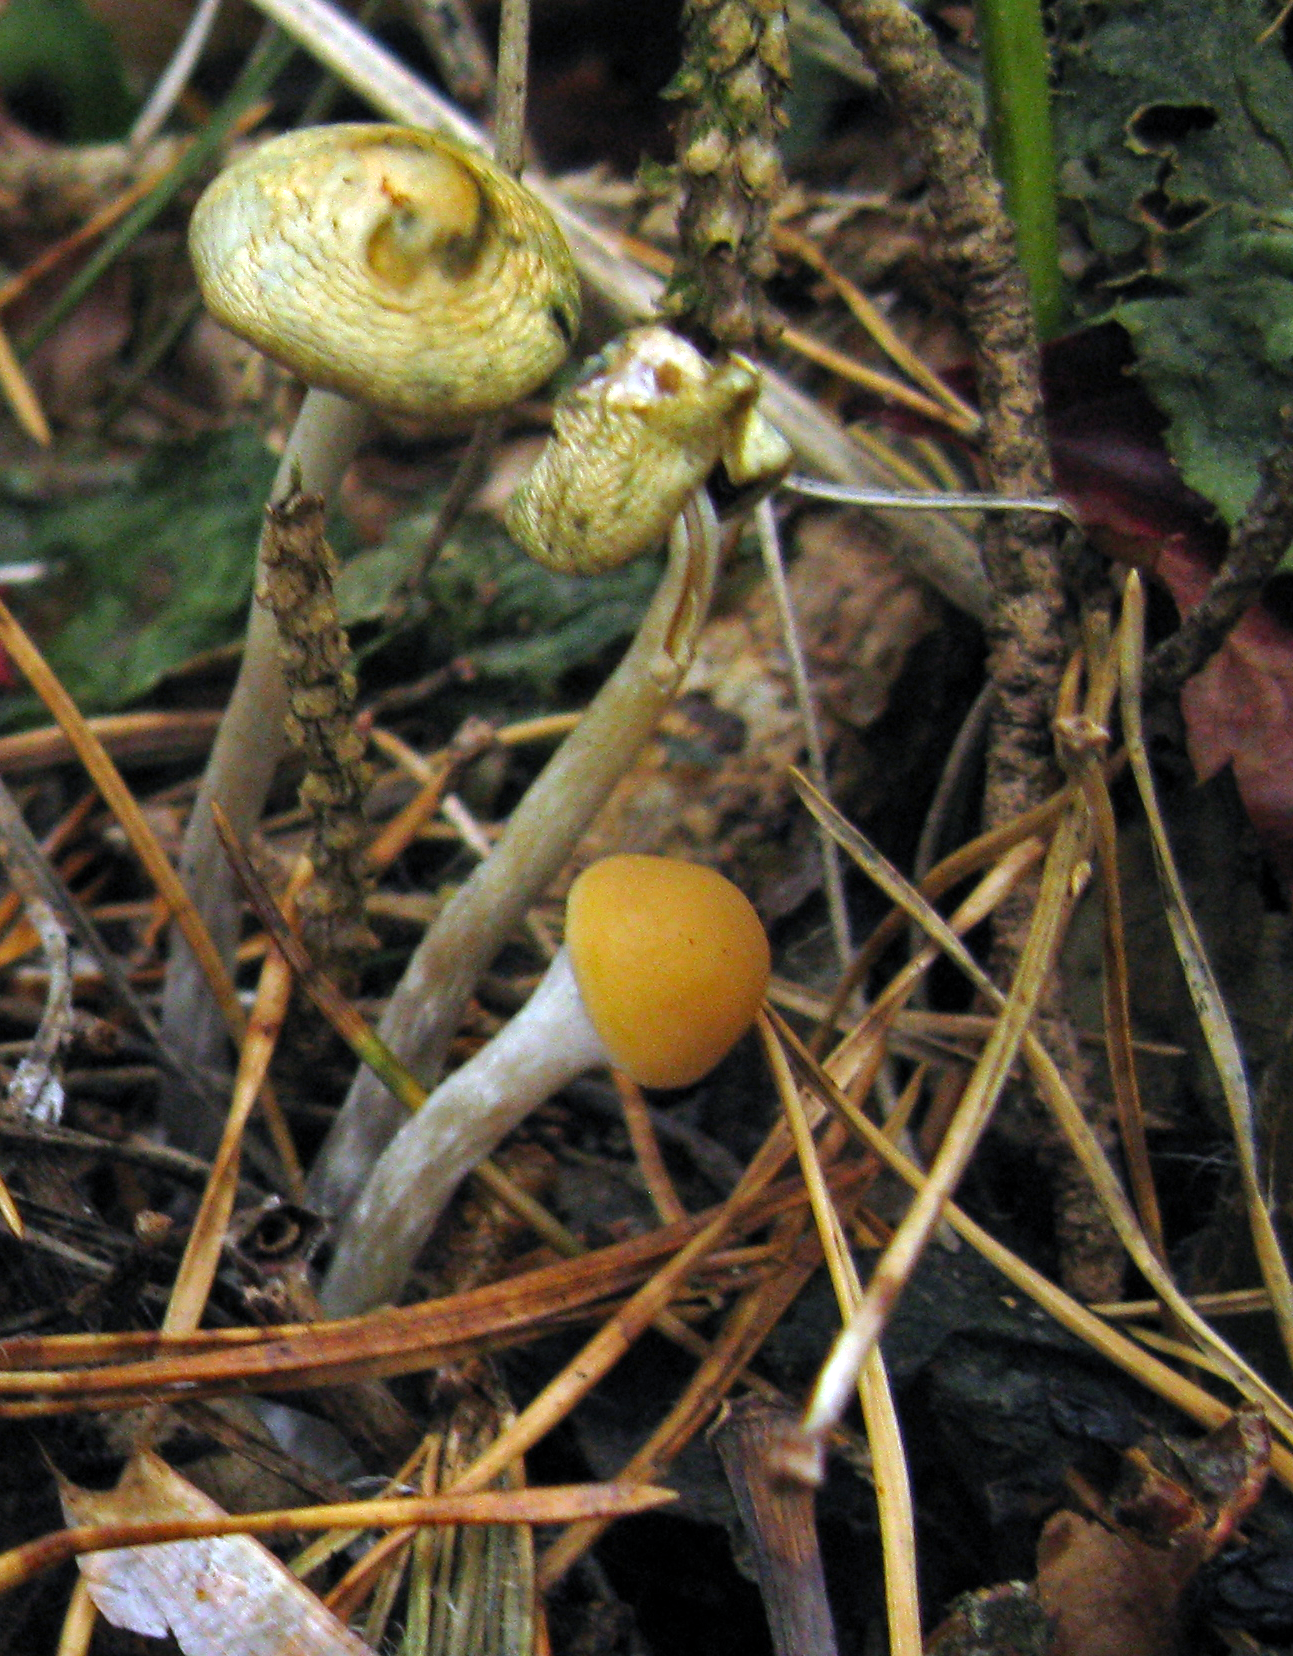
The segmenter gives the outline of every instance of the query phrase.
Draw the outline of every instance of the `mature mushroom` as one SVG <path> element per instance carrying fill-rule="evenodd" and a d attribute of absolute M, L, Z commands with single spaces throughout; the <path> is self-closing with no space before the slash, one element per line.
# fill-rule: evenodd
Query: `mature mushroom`
<path fill-rule="evenodd" d="M 190 225 L 189 250 L 206 305 L 217 319 L 313 385 L 327 387 L 372 408 L 445 429 L 511 403 L 543 382 L 564 359 L 579 324 L 579 292 L 573 261 L 555 222 L 532 194 L 490 162 L 440 134 L 397 126 L 352 124 L 310 128 L 271 140 L 220 173 L 198 201 Z"/>
<path fill-rule="evenodd" d="M 270 495 L 277 502 L 293 484 L 326 497 L 334 493 L 366 429 L 370 410 L 406 417 L 435 428 L 455 427 L 530 392 L 561 364 L 579 324 L 579 288 L 574 264 L 553 218 L 527 190 L 479 154 L 439 134 L 400 126 L 354 124 L 306 129 L 263 144 L 222 173 L 199 200 L 190 229 L 190 251 L 205 300 L 219 321 L 304 378 L 310 386 Z M 192 896 L 223 952 L 231 955 L 236 929 L 236 894 L 213 831 L 210 804 L 219 800 L 239 836 L 248 837 L 259 819 L 281 751 L 285 695 L 273 616 L 258 603 L 253 608 L 242 664 L 187 830 L 180 866 Z M 165 985 L 163 1020 L 168 1039 L 202 1063 L 213 1061 L 223 1036 L 191 952 L 176 939 Z M 184 1103 L 169 1111 L 162 1116 L 176 1141 L 198 1143 L 193 1115 Z"/>
<path fill-rule="evenodd" d="M 767 938 L 750 902 L 730 881 L 707 867 L 662 857 L 620 853 L 594 864 L 575 879 L 566 906 L 566 942 L 526 1006 L 499 1034 L 439 1087 L 389 1144 L 345 1222 L 320 1295 L 328 1316 L 353 1315 L 398 1295 L 422 1245 L 460 1180 L 535 1107 L 587 1068 L 613 1064 L 649 1087 L 680 1087 L 692 1084 L 714 1067 L 752 1023 L 766 988 L 771 963 Z"/>

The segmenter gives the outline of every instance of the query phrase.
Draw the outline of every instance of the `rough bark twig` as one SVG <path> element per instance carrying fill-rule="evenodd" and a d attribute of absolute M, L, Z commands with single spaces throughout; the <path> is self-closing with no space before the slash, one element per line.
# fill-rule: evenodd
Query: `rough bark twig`
<path fill-rule="evenodd" d="M 663 304 L 664 315 L 703 343 L 741 348 L 774 331 L 762 284 L 776 269 L 768 235 L 772 204 L 784 190 L 785 181 L 776 140 L 791 68 L 785 7 L 768 0 L 734 0 L 718 8 L 704 0 L 690 0 L 683 8 L 684 57 L 679 71 L 667 93 L 683 101 L 675 144 L 682 187 L 677 265 Z"/>
<path fill-rule="evenodd" d="M 1003 495 L 1044 496 L 1054 493 L 1040 385 L 1040 355 L 1027 280 L 1017 258 L 1013 234 L 981 137 L 976 111 L 963 80 L 943 59 L 929 30 L 900 0 L 839 0 L 840 18 L 870 63 L 925 168 L 929 221 L 937 255 L 956 290 L 973 352 L 984 423 L 984 458 L 991 489 Z M 1050 728 L 1066 654 L 1066 600 L 1052 522 L 1043 516 L 1021 512 L 988 519 L 983 553 L 993 594 L 987 626 L 990 674 L 996 696 L 988 753 L 984 811 L 987 826 L 997 825 L 1040 803 L 1057 783 Z M 1025 1100 L 1019 1132 L 1053 1170 L 1057 1227 L 1065 1281 L 1084 1295 L 1116 1290 L 1121 1278 L 1121 1254 L 1094 1197 L 1039 1105 Z M 1108 1140 L 1108 1110 L 1092 1102 L 1085 1063 L 1053 982 L 1038 1011 L 1045 1038 L 1095 1129 Z M 1037 886 L 1026 881 L 1000 909 L 994 924 L 994 960 L 999 981 L 1011 979 L 1026 938 Z"/>
<path fill-rule="evenodd" d="M 1146 663 L 1145 688 L 1147 696 L 1174 691 L 1207 664 L 1248 608 L 1255 601 L 1293 540 L 1293 410 L 1284 410 L 1278 446 L 1264 464 L 1260 487 L 1244 516 L 1231 535 L 1228 553 L 1199 604 L 1190 612 L 1174 634 L 1157 646 Z"/>
<path fill-rule="evenodd" d="M 365 743 L 355 727 L 356 684 L 347 637 L 339 621 L 333 588 L 338 567 L 336 557 L 324 536 L 323 497 L 295 492 L 280 504 L 269 506 L 263 551 L 264 589 L 278 626 L 280 662 L 287 686 L 286 733 L 307 764 L 298 797 L 313 821 L 309 853 L 315 880 L 299 901 L 306 941 L 326 971 L 346 975 L 375 944 L 365 916 L 365 898 L 373 877 L 364 844 L 368 836 L 362 808 L 371 777 L 363 756 Z"/>
<path fill-rule="evenodd" d="M 709 1438 L 720 1458 L 750 1543 L 775 1650 L 782 1656 L 836 1656 L 837 1649 L 816 1531 L 813 1490 L 781 1476 L 775 1471 L 778 1442 L 794 1429 L 796 1419 L 785 1409 L 750 1396 L 730 1405 Z"/>

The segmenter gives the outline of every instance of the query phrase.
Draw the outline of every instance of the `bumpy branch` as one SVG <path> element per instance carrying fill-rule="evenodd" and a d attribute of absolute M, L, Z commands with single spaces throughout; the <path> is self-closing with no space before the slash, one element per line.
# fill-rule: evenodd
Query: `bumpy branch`
<path fill-rule="evenodd" d="M 944 61 L 928 28 L 899 0 L 840 0 L 840 18 L 870 62 L 925 168 L 930 227 L 936 251 L 957 293 L 974 356 L 984 427 L 984 455 L 991 488 L 1005 496 L 1053 493 L 1040 384 L 1040 355 L 1027 281 L 1016 255 L 1013 233 L 981 138 L 974 105 L 960 76 Z M 1066 654 L 1066 603 L 1052 522 L 1022 512 L 1004 514 L 987 525 L 984 554 L 993 595 L 988 619 L 989 669 L 996 695 L 987 762 L 985 817 L 991 826 L 1037 805 L 1057 783 L 1050 730 Z M 1090 1297 L 1117 1290 L 1121 1277 L 1121 1253 L 1081 1174 L 1043 1113 L 1020 1097 L 1014 1129 L 1054 1171 L 1057 1227 L 1066 1282 Z M 1048 1044 L 1097 1131 L 1108 1137 L 1107 1109 L 1092 1102 L 1084 1063 L 1053 983 L 1039 1009 Z M 1000 981 L 1013 977 L 1027 934 L 1037 888 L 1026 881 L 998 912 L 994 929 L 995 966 Z"/>

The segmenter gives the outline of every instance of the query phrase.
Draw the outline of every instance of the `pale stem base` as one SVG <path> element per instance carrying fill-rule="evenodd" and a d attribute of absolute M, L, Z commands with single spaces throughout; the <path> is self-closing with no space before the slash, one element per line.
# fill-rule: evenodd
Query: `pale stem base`
<path fill-rule="evenodd" d="M 564 947 L 521 1012 L 467 1063 L 448 1077 L 399 1131 L 378 1160 L 360 1196 L 342 1224 L 334 1257 L 319 1294 L 321 1306 L 329 1319 L 357 1315 L 398 1296 L 418 1254 L 459 1183 L 533 1109 L 583 1071 L 609 1061 L 584 1009 Z"/>

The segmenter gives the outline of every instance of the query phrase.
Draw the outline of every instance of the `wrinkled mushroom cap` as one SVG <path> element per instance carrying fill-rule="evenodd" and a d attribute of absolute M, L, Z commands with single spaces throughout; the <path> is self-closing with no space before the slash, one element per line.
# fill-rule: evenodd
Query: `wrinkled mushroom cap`
<path fill-rule="evenodd" d="M 751 903 L 730 881 L 708 867 L 657 856 L 618 854 L 594 863 L 574 881 L 567 903 L 566 944 L 585 1009 L 615 1064 L 646 1086 L 675 1088 L 692 1084 L 713 1068 L 751 1025 L 765 992 L 770 970 L 770 952 L 765 932 Z"/>
<path fill-rule="evenodd" d="M 215 318 L 311 384 L 333 390 L 387 413 L 450 427 L 528 395 L 564 360 L 579 323 L 579 287 L 571 255 L 553 218 L 534 196 L 483 157 L 434 132 L 389 125 L 339 124 L 289 133 L 249 152 L 217 177 L 197 203 L 190 226 L 190 253 L 204 299 Z"/>

